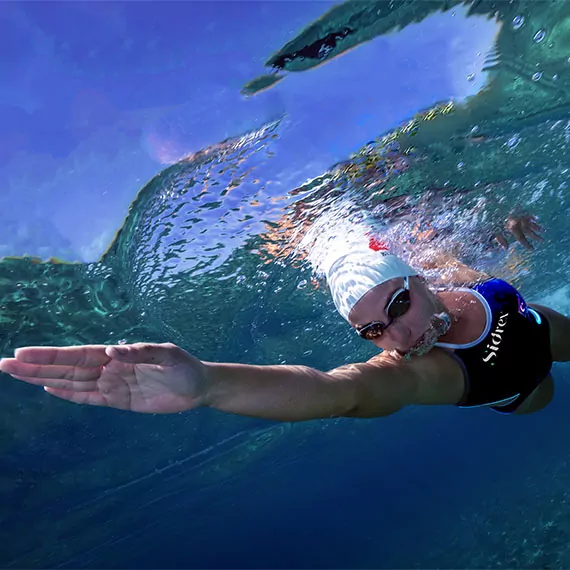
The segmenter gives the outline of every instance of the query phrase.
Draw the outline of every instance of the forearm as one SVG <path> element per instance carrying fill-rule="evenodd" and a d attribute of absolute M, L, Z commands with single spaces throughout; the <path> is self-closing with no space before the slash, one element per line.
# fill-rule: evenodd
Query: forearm
<path fill-rule="evenodd" d="M 206 365 L 208 392 L 205 402 L 207 406 L 226 412 L 272 420 L 289 422 L 349 415 L 356 405 L 356 396 L 355 383 L 342 376 L 337 376 L 303 366 L 276 365 L 272 366 L 258 366 L 234 364 L 204 363 Z"/>

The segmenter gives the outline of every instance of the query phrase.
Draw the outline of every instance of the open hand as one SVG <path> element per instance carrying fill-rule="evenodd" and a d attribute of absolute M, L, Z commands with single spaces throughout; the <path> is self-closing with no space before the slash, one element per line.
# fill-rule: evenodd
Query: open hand
<path fill-rule="evenodd" d="M 539 234 L 545 230 L 537 223 L 537 217 L 528 215 L 512 215 L 507 218 L 505 225 L 504 232 L 498 232 L 494 235 L 494 239 L 505 249 L 509 248 L 509 243 L 507 238 L 505 232 L 510 234 L 528 250 L 533 250 L 534 246 L 530 243 L 529 238 L 542 241 L 544 238 Z"/>
<path fill-rule="evenodd" d="M 160 344 L 137 343 L 130 345 L 109 346 L 105 345 L 93 345 L 62 347 L 28 347 L 17 349 L 14 358 L 0 359 L 0 371 L 31 384 L 43 386 L 48 393 L 74 403 L 96 405 L 149 413 L 173 413 L 188 410 L 205 404 L 206 368 L 203 363 L 172 343 Z"/>

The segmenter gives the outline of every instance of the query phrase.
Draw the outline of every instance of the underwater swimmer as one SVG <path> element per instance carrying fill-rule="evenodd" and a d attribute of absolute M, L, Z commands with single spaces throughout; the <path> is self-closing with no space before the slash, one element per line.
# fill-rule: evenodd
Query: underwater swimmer
<path fill-rule="evenodd" d="M 0 360 L 0 370 L 26 382 L 44 387 L 49 394 L 80 404 L 89 404 L 150 413 L 175 413 L 206 406 L 231 413 L 280 421 L 296 421 L 345 416 L 363 418 L 387 416 L 409 405 L 454 405 L 467 408 L 485 406 L 501 413 L 532 413 L 545 407 L 553 396 L 552 361 L 570 361 L 570 319 L 546 307 L 527 305 L 518 291 L 507 283 L 474 270 L 449 258 L 446 263 L 452 285 L 435 291 L 410 265 L 387 251 L 362 249 L 337 258 L 326 275 L 336 309 L 359 336 L 384 350 L 367 362 L 347 365 L 325 372 L 305 366 L 287 365 L 259 366 L 201 361 L 174 344 L 93 345 L 64 347 L 27 347 L 16 350 L 15 357 Z"/>

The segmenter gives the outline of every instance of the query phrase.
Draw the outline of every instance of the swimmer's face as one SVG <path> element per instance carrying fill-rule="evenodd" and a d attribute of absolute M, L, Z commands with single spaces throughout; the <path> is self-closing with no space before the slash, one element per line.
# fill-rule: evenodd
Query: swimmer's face
<path fill-rule="evenodd" d="M 408 311 L 400 317 L 396 317 L 380 336 L 370 341 L 384 350 L 397 351 L 402 354 L 407 354 L 415 347 L 418 341 L 431 326 L 434 314 L 441 312 L 443 306 L 435 296 L 418 277 L 409 277 L 410 305 Z M 371 322 L 377 321 L 387 324 L 391 321 L 386 312 L 386 307 L 395 292 L 402 288 L 404 284 L 404 278 L 395 278 L 373 288 L 354 306 L 349 315 L 349 323 L 356 328 L 360 328 Z"/>

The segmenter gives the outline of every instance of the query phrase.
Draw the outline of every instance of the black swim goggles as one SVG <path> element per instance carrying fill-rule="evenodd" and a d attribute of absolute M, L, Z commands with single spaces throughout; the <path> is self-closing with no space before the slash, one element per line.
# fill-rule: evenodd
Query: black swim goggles
<path fill-rule="evenodd" d="M 361 327 L 356 328 L 356 333 L 362 338 L 369 340 L 373 340 L 381 337 L 384 332 L 392 323 L 395 319 L 404 315 L 409 310 L 411 301 L 410 302 L 409 281 L 407 275 L 404 279 L 404 286 L 396 291 L 392 295 L 385 308 L 385 311 L 390 320 L 387 324 L 379 321 L 373 321 Z"/>

